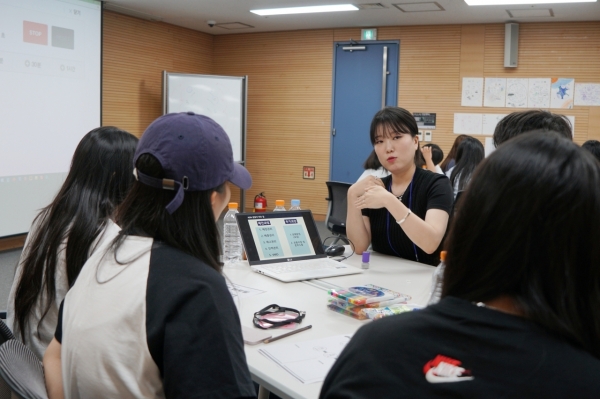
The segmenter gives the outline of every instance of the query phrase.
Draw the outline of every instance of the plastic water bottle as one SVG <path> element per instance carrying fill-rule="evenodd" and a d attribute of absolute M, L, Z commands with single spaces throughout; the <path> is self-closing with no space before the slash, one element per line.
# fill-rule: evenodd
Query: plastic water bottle
<path fill-rule="evenodd" d="M 284 208 L 285 202 L 284 200 L 275 200 L 276 206 L 273 211 L 286 211 L 285 206 Z"/>
<path fill-rule="evenodd" d="M 441 261 L 434 272 L 432 276 L 432 283 L 430 293 L 430 297 L 427 305 L 432 305 L 438 303 L 441 298 L 442 286 L 444 271 L 445 267 L 446 251 L 441 251 L 440 256 Z"/>
<path fill-rule="evenodd" d="M 291 206 L 289 209 L 289 211 L 296 211 L 301 210 L 300 205 L 300 200 L 296 199 L 292 199 L 291 202 Z"/>
<path fill-rule="evenodd" d="M 224 218 L 223 233 L 224 231 L 223 250 L 223 258 L 225 266 L 235 264 L 240 262 L 242 253 L 242 242 L 235 216 L 238 212 L 237 208 L 239 203 L 233 202 L 228 203 L 228 211 Z"/>

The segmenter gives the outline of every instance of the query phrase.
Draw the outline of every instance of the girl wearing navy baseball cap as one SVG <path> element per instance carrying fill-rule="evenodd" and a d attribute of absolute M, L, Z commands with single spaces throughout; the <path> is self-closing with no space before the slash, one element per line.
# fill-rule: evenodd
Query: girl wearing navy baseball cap
<path fill-rule="evenodd" d="M 215 222 L 230 199 L 229 181 L 243 189 L 249 189 L 253 180 L 247 170 L 234 162 L 229 138 L 222 128 L 210 118 L 189 112 L 164 115 L 152 123 L 141 138 L 134 159 L 136 182 L 117 212 L 116 218 L 122 229 L 118 237 L 89 259 L 61 307 L 56 334 L 43 361 L 50 395 L 63 394 L 65 398 L 102 397 L 138 398 L 143 397 L 190 397 L 202 393 L 211 397 L 226 398 L 255 397 L 255 392 L 246 363 L 238 314 L 221 272 L 219 234 Z"/>

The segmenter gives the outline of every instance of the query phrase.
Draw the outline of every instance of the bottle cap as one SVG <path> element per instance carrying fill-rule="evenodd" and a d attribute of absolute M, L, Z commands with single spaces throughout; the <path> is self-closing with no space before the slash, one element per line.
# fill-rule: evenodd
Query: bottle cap
<path fill-rule="evenodd" d="M 362 263 L 369 263 L 370 261 L 370 252 L 366 251 L 365 250 L 362 254 Z"/>
<path fill-rule="evenodd" d="M 300 200 L 296 199 L 292 199 L 291 201 L 291 205 L 294 206 L 299 206 L 300 204 Z"/>
<path fill-rule="evenodd" d="M 445 261 L 447 255 L 447 251 L 441 251 L 440 254 L 440 258 L 442 262 L 446 262 Z"/>
<path fill-rule="evenodd" d="M 277 207 L 278 206 L 283 206 L 285 205 L 285 201 L 283 200 L 277 200 L 275 202 Z"/>
<path fill-rule="evenodd" d="M 238 203 L 236 202 L 231 202 L 228 204 L 228 208 L 231 209 L 237 209 L 238 207 Z"/>

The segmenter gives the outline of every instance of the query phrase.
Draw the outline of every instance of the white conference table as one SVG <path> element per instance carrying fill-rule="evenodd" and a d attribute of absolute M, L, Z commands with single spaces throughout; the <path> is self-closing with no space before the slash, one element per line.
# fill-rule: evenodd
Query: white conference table
<path fill-rule="evenodd" d="M 224 268 L 224 274 L 232 283 L 266 291 L 254 296 L 235 299 L 242 325 L 254 328 L 252 319 L 255 312 L 269 305 L 273 304 L 305 311 L 306 315 L 300 326 L 313 325 L 311 329 L 304 331 L 271 344 L 245 345 L 245 352 L 248 364 L 253 380 L 269 391 L 283 398 L 318 398 L 322 383 L 303 384 L 276 363 L 258 352 L 261 347 L 283 343 L 299 342 L 345 334 L 353 334 L 356 330 L 369 321 L 361 321 L 326 308 L 328 296 L 325 286 L 330 285 L 345 287 L 372 284 L 410 295 L 412 299 L 410 303 L 425 306 L 428 299 L 434 267 L 372 252 L 369 269 L 359 274 L 313 280 L 302 282 L 284 283 L 269 277 L 253 272 L 245 261 L 240 265 Z M 354 255 L 344 262 L 360 268 L 361 260 L 360 255 Z M 284 334 L 286 330 L 273 330 L 273 336 Z"/>

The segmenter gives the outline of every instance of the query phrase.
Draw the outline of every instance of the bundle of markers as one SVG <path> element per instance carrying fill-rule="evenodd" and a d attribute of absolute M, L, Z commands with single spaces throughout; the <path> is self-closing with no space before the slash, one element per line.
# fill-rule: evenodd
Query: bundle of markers
<path fill-rule="evenodd" d="M 417 306 L 407 303 L 411 300 L 410 296 L 370 284 L 362 286 L 352 287 L 345 289 L 330 289 L 327 293 L 331 296 L 328 300 L 328 308 L 339 313 L 361 320 L 372 319 L 376 319 L 409 311 L 415 310 Z"/>

